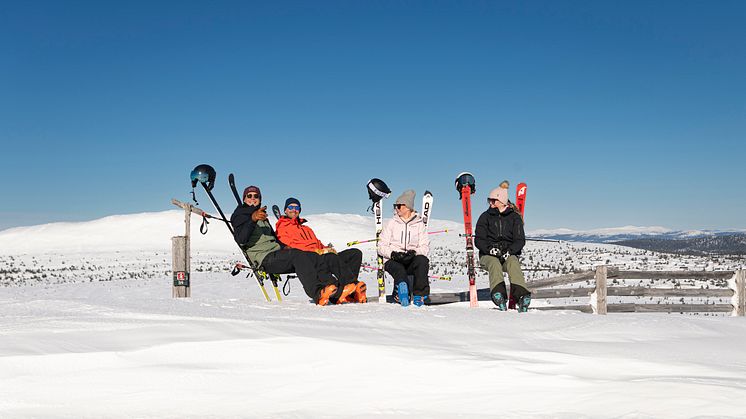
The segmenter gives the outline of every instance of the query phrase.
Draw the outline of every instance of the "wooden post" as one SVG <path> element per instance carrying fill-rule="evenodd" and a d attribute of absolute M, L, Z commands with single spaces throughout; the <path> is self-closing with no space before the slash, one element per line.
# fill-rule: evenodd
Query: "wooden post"
<path fill-rule="evenodd" d="M 178 298 L 191 297 L 190 284 L 190 272 L 191 260 L 190 237 L 191 213 L 195 213 L 204 216 L 204 212 L 195 206 L 172 199 L 173 204 L 185 210 L 185 236 L 177 236 L 172 238 L 172 246 L 173 262 L 172 266 L 173 276 L 173 297 Z"/>
<path fill-rule="evenodd" d="M 187 253 L 188 239 L 186 236 L 176 236 L 172 238 L 172 248 L 173 262 L 172 266 L 173 276 L 173 283 L 172 294 L 174 298 L 186 298 L 191 297 L 189 275 L 189 267 L 187 263 L 188 257 Z"/>
<path fill-rule="evenodd" d="M 595 314 L 602 315 L 607 315 L 607 272 L 608 274 L 607 265 L 597 266 L 595 275 L 596 289 L 594 293 L 596 305 Z"/>
<path fill-rule="evenodd" d="M 732 300 L 733 310 L 731 314 L 733 316 L 744 316 L 746 312 L 746 270 L 739 270 L 734 273 L 733 279 L 729 283 L 734 292 Z"/>

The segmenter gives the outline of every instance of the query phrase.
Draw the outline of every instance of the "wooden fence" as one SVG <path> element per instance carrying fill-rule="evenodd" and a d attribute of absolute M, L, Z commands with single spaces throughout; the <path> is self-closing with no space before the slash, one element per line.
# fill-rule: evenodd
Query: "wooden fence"
<path fill-rule="evenodd" d="M 687 312 L 730 313 L 734 316 L 743 316 L 746 309 L 746 270 L 732 271 L 625 271 L 600 265 L 596 270 L 577 273 L 528 282 L 528 286 L 533 290 L 532 299 L 540 299 L 588 297 L 590 303 L 582 305 L 566 305 L 535 307 L 539 310 L 578 310 L 589 313 L 604 314 L 611 312 L 670 312 L 682 313 Z M 636 286 L 608 286 L 608 279 L 685 279 L 708 280 L 715 279 L 728 280 L 728 287 L 712 288 L 659 288 Z M 611 304 L 606 301 L 609 296 L 620 297 L 692 297 L 696 298 L 719 297 L 732 299 L 730 304 L 661 304 L 617 303 Z M 550 288 L 591 280 L 595 281 L 595 287 L 559 288 Z"/>

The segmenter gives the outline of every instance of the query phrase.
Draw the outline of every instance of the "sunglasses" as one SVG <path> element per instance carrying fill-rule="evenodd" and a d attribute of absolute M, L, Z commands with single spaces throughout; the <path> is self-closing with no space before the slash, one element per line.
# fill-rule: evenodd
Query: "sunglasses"
<path fill-rule="evenodd" d="M 490 203 L 494 203 L 498 202 L 498 199 L 489 198 L 486 200 Z"/>
<path fill-rule="evenodd" d="M 260 195 L 256 193 L 247 193 L 245 197 L 246 198 L 260 198 Z"/>
<path fill-rule="evenodd" d="M 394 204 L 394 208 L 399 209 L 406 206 L 405 204 Z"/>
<path fill-rule="evenodd" d="M 287 206 L 287 210 L 291 210 L 300 211 L 301 208 L 300 205 L 299 205 L 292 204 Z"/>

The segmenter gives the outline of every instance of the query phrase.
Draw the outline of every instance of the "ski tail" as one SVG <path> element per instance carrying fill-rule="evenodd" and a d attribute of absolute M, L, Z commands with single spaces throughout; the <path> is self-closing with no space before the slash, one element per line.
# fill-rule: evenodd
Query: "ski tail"
<path fill-rule="evenodd" d="M 516 194 L 516 206 L 522 218 L 524 218 L 525 210 L 526 196 L 527 188 L 527 184 L 522 182 L 517 185 Z"/>
<path fill-rule="evenodd" d="M 426 232 L 428 225 L 431 214 L 431 211 L 433 203 L 433 196 L 431 192 L 426 190 L 423 196 L 422 201 L 422 216 L 423 222 L 425 226 Z"/>

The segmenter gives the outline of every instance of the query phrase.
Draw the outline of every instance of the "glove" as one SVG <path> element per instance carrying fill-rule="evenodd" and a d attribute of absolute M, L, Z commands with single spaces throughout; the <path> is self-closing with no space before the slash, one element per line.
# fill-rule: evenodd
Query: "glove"
<path fill-rule="evenodd" d="M 489 254 L 496 257 L 501 258 L 503 254 L 503 252 L 498 248 L 500 247 L 494 247 L 494 246 L 489 249 Z"/>
<path fill-rule="evenodd" d="M 391 260 L 401 263 L 402 263 L 406 256 L 407 255 L 403 252 L 401 252 L 395 251 L 391 253 Z"/>
<path fill-rule="evenodd" d="M 256 223 L 258 221 L 267 219 L 266 206 L 263 206 L 252 213 L 251 217 L 252 221 Z"/>
<path fill-rule="evenodd" d="M 404 255 L 402 260 L 400 262 L 407 265 L 411 263 L 416 255 L 416 252 L 413 250 L 408 250 Z"/>

